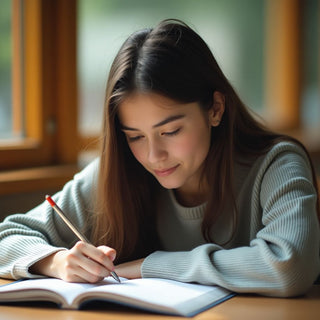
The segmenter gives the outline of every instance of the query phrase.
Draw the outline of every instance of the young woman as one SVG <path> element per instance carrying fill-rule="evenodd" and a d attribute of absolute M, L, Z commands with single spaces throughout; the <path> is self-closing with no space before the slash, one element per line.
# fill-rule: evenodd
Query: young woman
<path fill-rule="evenodd" d="M 274 296 L 292 296 L 304 293 L 314 282 L 320 271 L 319 247 L 320 237 L 318 217 L 319 207 L 314 170 L 305 148 L 294 139 L 271 132 L 262 126 L 248 111 L 222 72 L 204 41 L 184 23 L 167 19 L 154 28 L 136 32 L 126 40 L 116 57 L 110 71 L 106 92 L 101 155 L 53 197 L 62 209 L 78 227 L 84 231 L 95 245 L 79 242 L 46 202 L 25 214 L 9 216 L 0 226 L 0 276 L 11 278 L 50 276 L 70 281 L 97 282 L 114 270 L 120 275 L 129 278 L 142 277 L 160 277 L 182 281 L 222 286 L 237 292 L 246 292 Z"/>

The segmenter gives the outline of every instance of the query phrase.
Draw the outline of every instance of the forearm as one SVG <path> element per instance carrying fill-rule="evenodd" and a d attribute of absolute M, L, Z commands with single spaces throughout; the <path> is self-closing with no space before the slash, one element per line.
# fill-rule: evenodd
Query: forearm
<path fill-rule="evenodd" d="M 59 278 L 59 275 L 57 267 L 56 269 L 57 261 L 59 258 L 60 252 L 64 250 L 62 250 L 54 253 L 36 262 L 32 265 L 29 267 L 29 271 L 31 274 L 45 276 L 56 278 Z"/>
<path fill-rule="evenodd" d="M 215 245 L 209 244 L 203 245 L 187 252 L 155 252 L 146 258 L 142 266 L 142 277 L 156 277 L 167 278 L 184 282 L 196 282 L 209 285 L 218 285 L 239 293 L 254 293 L 273 296 L 292 296 L 304 293 L 312 284 L 315 279 L 320 267 L 319 257 L 304 255 L 298 255 L 292 252 L 290 254 L 290 249 L 282 255 L 277 255 L 262 241 L 257 243 L 252 243 L 252 247 L 241 247 L 229 250 L 219 249 Z"/>
<path fill-rule="evenodd" d="M 39 261 L 47 257 L 60 250 L 65 249 L 61 247 L 56 247 L 52 246 L 45 242 L 37 241 L 28 237 L 22 237 L 20 236 L 16 237 L 12 236 L 5 239 L 1 240 L 1 251 L 0 255 L 1 259 L 0 270 L 0 277 L 8 278 L 12 279 L 27 278 L 34 278 L 41 277 L 41 274 L 34 273 L 30 272 L 30 267 Z"/>
<path fill-rule="evenodd" d="M 43 202 L 42 204 L 25 214 L 18 214 L 10 216 L 0 223 L 0 276 L 10 278 L 17 279 L 23 277 L 36 277 L 37 275 L 30 273 L 28 269 L 37 262 L 56 252 L 66 248 L 71 248 L 77 241 L 76 237 L 58 215 L 54 213 L 51 207 L 47 202 Z M 96 164 L 94 163 L 75 177 L 75 179 L 66 184 L 62 191 L 54 196 L 60 207 L 67 213 L 70 220 L 81 230 L 84 228 L 87 217 L 86 215 L 92 204 L 91 194 L 92 186 L 94 182 L 94 173 Z"/>
<path fill-rule="evenodd" d="M 26 277 L 37 277 L 29 272 L 29 267 L 38 261 L 70 245 L 75 239 L 66 237 L 63 240 L 60 236 L 60 225 L 55 222 L 50 208 L 44 203 L 27 214 L 13 215 L 0 224 L 0 276 L 16 279 Z"/>

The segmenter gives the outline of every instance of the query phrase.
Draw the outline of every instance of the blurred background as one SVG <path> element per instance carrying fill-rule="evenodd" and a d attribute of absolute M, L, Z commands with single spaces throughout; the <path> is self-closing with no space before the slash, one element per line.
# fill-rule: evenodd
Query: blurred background
<path fill-rule="evenodd" d="M 163 19 L 174 18 L 183 20 L 199 33 L 208 44 L 225 74 L 247 105 L 275 130 L 293 135 L 304 143 L 310 152 L 320 176 L 320 90 L 319 77 L 320 1 L 316 0 L 107 0 L 2 0 L 0 16 L 0 219 L 9 213 L 26 210 L 43 199 L 43 194 L 56 191 L 80 169 L 97 155 L 106 82 L 111 62 L 123 42 L 132 32 L 142 28 L 153 26 Z"/>

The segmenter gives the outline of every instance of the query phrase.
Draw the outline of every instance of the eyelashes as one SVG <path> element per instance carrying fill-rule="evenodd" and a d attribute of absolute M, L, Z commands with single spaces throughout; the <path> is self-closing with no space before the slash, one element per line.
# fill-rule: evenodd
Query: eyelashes
<path fill-rule="evenodd" d="M 181 128 L 179 128 L 175 130 L 170 132 L 166 132 L 162 133 L 162 135 L 169 136 L 174 136 L 178 134 L 180 132 Z"/>
<path fill-rule="evenodd" d="M 138 136 L 128 137 L 127 135 L 127 139 L 129 142 L 133 142 L 137 141 L 143 137 L 144 136 Z"/>
<path fill-rule="evenodd" d="M 177 135 L 181 130 L 181 128 L 179 128 L 173 131 L 167 132 L 165 132 L 161 133 L 161 136 L 167 136 L 171 137 Z M 145 137 L 142 135 L 138 135 L 136 136 L 127 136 L 128 143 L 129 142 L 133 142 L 138 141 L 143 138 Z"/>

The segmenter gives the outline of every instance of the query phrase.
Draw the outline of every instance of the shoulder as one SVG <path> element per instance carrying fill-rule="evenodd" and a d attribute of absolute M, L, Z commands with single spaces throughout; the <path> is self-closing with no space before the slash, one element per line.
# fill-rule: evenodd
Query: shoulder
<path fill-rule="evenodd" d="M 98 176 L 100 159 L 96 158 L 91 162 L 74 175 L 73 179 L 68 182 L 64 187 L 62 191 L 65 192 L 69 190 L 73 190 L 74 193 L 77 193 L 86 195 L 90 192 L 95 189 L 97 182 L 97 178 Z"/>
<path fill-rule="evenodd" d="M 245 159 L 245 157 L 240 158 L 240 161 L 247 164 L 239 167 L 245 172 L 241 173 L 238 169 L 238 175 L 243 176 L 245 175 L 246 179 L 250 179 L 255 185 L 272 180 L 280 180 L 287 179 L 288 175 L 293 176 L 305 176 L 310 180 L 312 180 L 312 167 L 308 156 L 303 147 L 296 143 L 289 141 L 283 141 L 274 145 L 265 153 L 256 158 L 252 161 Z"/>
<path fill-rule="evenodd" d="M 310 179 L 312 176 L 312 171 L 310 161 L 308 156 L 306 152 L 303 147 L 296 143 L 284 141 L 276 144 L 264 155 L 259 158 L 256 163 L 259 173 L 263 175 L 267 172 L 275 172 L 284 171 L 288 169 L 295 170 L 299 169 L 300 172 L 308 175 Z"/>
<path fill-rule="evenodd" d="M 303 148 L 303 147 L 296 143 L 289 141 L 285 141 L 277 143 L 273 146 L 265 156 L 266 159 L 274 159 L 280 156 L 290 155 L 295 157 L 302 158 L 306 160 L 306 162 L 310 162 L 309 161 L 306 151 Z"/>
<path fill-rule="evenodd" d="M 80 171 L 74 176 L 74 179 L 79 180 L 89 178 L 95 178 L 97 175 L 99 170 L 100 158 L 96 158 L 88 164 Z"/>
<path fill-rule="evenodd" d="M 270 195 L 276 195 L 278 196 L 291 193 L 291 195 L 296 197 L 311 196 L 316 197 L 316 191 L 313 184 L 313 176 L 311 164 L 308 156 L 305 150 L 298 144 L 291 142 L 282 142 L 273 146 L 260 160 L 257 167 L 256 185 L 260 191 L 260 196 L 263 203 L 267 200 Z"/>

